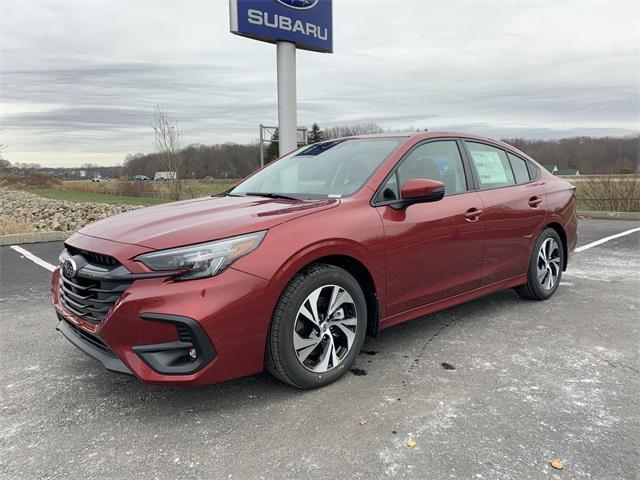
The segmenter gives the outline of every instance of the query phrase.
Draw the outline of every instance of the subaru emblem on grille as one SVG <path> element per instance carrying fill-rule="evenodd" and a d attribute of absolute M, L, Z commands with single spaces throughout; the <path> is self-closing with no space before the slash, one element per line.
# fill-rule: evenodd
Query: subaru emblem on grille
<path fill-rule="evenodd" d="M 63 271 L 64 275 L 68 278 L 73 278 L 75 275 L 77 271 L 77 265 L 75 261 L 71 258 L 67 258 L 62 266 Z"/>

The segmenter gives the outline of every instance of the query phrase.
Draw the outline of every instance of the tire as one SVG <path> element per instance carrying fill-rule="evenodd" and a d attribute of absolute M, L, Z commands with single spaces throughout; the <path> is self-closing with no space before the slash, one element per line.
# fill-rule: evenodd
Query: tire
<path fill-rule="evenodd" d="M 565 261 L 563 243 L 557 232 L 554 229 L 548 228 L 541 233 L 536 241 L 529 264 L 527 275 L 527 284 L 517 288 L 517 292 L 521 297 L 534 300 L 545 300 L 551 297 L 555 292 L 559 286 L 562 274 L 562 269 Z"/>
<path fill-rule="evenodd" d="M 266 369 L 279 380 L 301 389 L 314 389 L 330 384 L 339 378 L 351 367 L 363 345 L 367 324 L 367 308 L 364 294 L 357 280 L 346 271 L 336 266 L 324 264 L 314 264 L 297 274 L 289 284 L 280 298 L 269 329 L 265 359 Z M 314 311 L 312 300 L 316 306 Z"/>

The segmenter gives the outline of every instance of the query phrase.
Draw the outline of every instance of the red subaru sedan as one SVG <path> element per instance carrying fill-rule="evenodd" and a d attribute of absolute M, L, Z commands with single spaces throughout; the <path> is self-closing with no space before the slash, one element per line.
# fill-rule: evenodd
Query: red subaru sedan
<path fill-rule="evenodd" d="M 515 288 L 524 299 L 546 300 L 555 293 L 576 241 L 575 188 L 567 182 L 552 175 L 524 153 L 500 141 L 460 133 L 427 132 L 412 134 L 341 138 L 303 147 L 266 166 L 223 194 L 130 211 L 89 225 L 68 239 L 51 283 L 52 300 L 59 320 L 57 329 L 73 344 L 114 371 L 133 374 L 146 383 L 202 385 L 254 374 L 266 368 L 277 378 L 301 389 L 315 388 L 334 382 L 351 366 L 362 347 L 365 335 L 502 289 Z"/>

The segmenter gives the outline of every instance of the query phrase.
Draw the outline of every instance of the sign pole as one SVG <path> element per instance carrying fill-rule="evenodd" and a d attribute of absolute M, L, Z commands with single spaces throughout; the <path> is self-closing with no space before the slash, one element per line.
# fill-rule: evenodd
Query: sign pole
<path fill-rule="evenodd" d="M 260 124 L 259 146 L 260 150 L 260 156 L 259 154 L 260 160 L 260 168 L 264 167 L 264 128 L 263 124 Z"/>
<path fill-rule="evenodd" d="M 281 41 L 277 41 L 277 80 L 278 102 L 278 136 L 279 155 L 281 156 L 297 148 L 297 122 L 296 99 L 296 44 L 291 42 Z"/>

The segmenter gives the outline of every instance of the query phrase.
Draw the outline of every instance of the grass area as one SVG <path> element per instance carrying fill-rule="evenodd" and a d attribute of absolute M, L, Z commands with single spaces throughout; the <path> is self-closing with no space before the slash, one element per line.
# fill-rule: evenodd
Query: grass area
<path fill-rule="evenodd" d="M 28 191 L 46 198 L 82 203 L 83 202 L 115 204 L 144 205 L 152 205 L 169 202 L 169 200 L 158 198 L 149 198 L 125 196 L 118 196 L 110 194 L 106 194 L 53 189 L 29 189 Z"/>
<path fill-rule="evenodd" d="M 95 193 L 106 193 L 114 195 L 165 198 L 172 198 L 172 186 L 171 182 L 138 182 L 118 180 L 108 182 L 74 181 L 65 181 L 58 187 L 62 190 Z M 228 179 L 202 180 L 194 179 L 181 180 L 182 188 L 181 187 L 182 194 L 181 198 L 191 198 L 210 195 L 223 191 L 238 182 L 238 180 Z"/>

